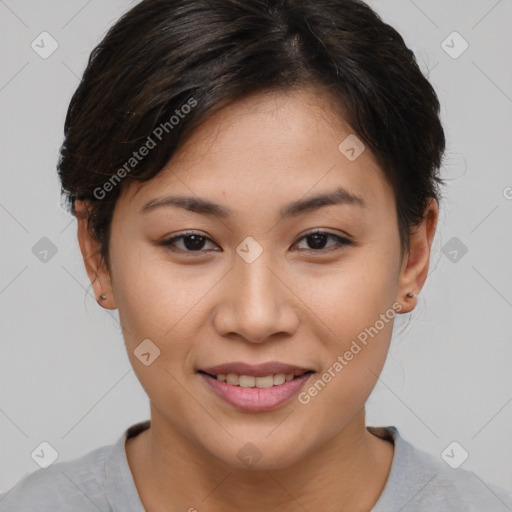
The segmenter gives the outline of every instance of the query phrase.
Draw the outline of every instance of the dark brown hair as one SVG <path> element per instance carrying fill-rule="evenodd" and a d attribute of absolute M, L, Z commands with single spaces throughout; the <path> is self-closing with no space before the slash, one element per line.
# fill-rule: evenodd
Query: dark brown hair
<path fill-rule="evenodd" d="M 439 198 L 439 170 L 445 147 L 444 133 L 439 117 L 440 104 L 434 90 L 419 68 L 413 54 L 397 31 L 385 22 L 366 4 L 357 0 L 144 0 L 121 17 L 92 52 L 81 81 L 71 100 L 67 114 L 58 170 L 68 207 L 74 213 L 74 199 L 91 200 L 89 227 L 101 244 L 103 257 L 107 264 L 110 227 L 115 204 L 126 180 L 146 181 L 156 176 L 196 127 L 215 111 L 250 94 L 316 85 L 330 93 L 356 134 L 373 152 L 394 189 L 402 248 L 408 248 L 410 230 L 422 221 L 429 198 Z M 144 146 L 149 149 L 142 158 L 138 150 Z"/>

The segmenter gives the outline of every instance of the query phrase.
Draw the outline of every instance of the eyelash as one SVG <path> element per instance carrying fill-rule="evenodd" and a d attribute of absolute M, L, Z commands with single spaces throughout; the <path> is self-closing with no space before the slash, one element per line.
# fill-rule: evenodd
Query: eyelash
<path fill-rule="evenodd" d="M 324 235 L 337 241 L 335 245 L 327 248 L 319 249 L 301 249 L 304 251 L 311 253 L 329 253 L 335 250 L 339 250 L 345 246 L 353 246 L 354 242 L 345 237 L 340 236 L 335 234 L 319 230 L 315 230 L 304 235 L 295 243 L 297 243 L 307 238 L 317 234 Z M 208 237 L 195 232 L 186 232 L 161 242 L 161 245 L 164 246 L 173 252 L 180 252 L 184 254 L 188 253 L 195 256 L 204 255 L 205 251 L 203 249 L 195 251 L 191 250 L 173 249 L 173 245 L 176 241 L 184 239 L 190 236 L 195 235 L 207 241 L 213 241 Z"/>

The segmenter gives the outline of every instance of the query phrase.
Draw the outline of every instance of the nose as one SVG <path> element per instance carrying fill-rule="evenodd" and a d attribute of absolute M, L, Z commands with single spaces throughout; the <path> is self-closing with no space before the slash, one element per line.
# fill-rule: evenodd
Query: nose
<path fill-rule="evenodd" d="M 241 258 L 236 258 L 233 269 L 224 279 L 220 302 L 214 312 L 213 324 L 219 335 L 230 337 L 238 337 L 248 342 L 255 343 L 262 343 L 274 339 L 291 336 L 297 330 L 300 320 L 298 312 L 300 303 L 291 290 L 290 283 L 286 282 L 286 277 L 282 275 L 284 271 L 279 272 L 275 265 L 271 269 L 271 260 L 265 256 L 265 250 L 254 262 L 248 263 Z"/>

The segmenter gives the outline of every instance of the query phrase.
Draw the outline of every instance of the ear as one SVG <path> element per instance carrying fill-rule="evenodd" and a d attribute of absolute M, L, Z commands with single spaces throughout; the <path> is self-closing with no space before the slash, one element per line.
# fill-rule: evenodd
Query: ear
<path fill-rule="evenodd" d="M 99 304 L 106 309 L 114 309 L 117 307 L 115 303 L 111 282 L 111 277 L 105 261 L 101 255 L 101 245 L 95 236 L 88 227 L 89 209 L 90 205 L 88 201 L 83 201 L 75 200 L 75 212 L 78 224 L 77 231 L 77 235 L 81 252 L 86 270 L 93 287 L 94 293 Z M 106 299 L 100 299 L 103 295 Z"/>
<path fill-rule="evenodd" d="M 436 199 L 430 198 L 422 223 L 410 234 L 410 245 L 409 250 L 404 256 L 400 273 L 398 291 L 397 301 L 404 306 L 400 313 L 407 313 L 411 311 L 416 307 L 417 301 L 417 296 L 421 290 L 427 277 L 428 272 L 431 248 L 438 220 L 438 204 Z M 407 296 L 410 293 L 414 294 L 413 297 Z"/>

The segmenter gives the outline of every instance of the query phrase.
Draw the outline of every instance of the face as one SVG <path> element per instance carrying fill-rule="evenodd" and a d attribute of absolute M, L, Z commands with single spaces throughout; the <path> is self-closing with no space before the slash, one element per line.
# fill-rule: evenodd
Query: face
<path fill-rule="evenodd" d="M 402 258 L 394 193 L 369 148 L 356 157 L 338 147 L 354 130 L 333 113 L 329 99 L 310 89 L 294 92 L 254 96 L 233 104 L 210 117 L 185 144 L 161 173 L 150 181 L 125 187 L 115 208 L 110 245 L 111 275 L 100 277 L 110 306 L 118 309 L 130 362 L 150 399 L 153 429 L 173 436 L 202 456 L 243 468 L 239 452 L 250 441 L 263 456 L 258 468 L 286 467 L 320 450 L 361 423 L 364 405 L 384 364 L 396 313 L 412 309 L 403 296 L 420 285 L 421 272 Z M 418 246 L 429 246 L 428 234 Z M 217 207 L 200 205 L 200 201 L 216 203 Z M 190 198 L 178 205 L 177 197 Z M 219 380 L 205 374 L 220 374 Z"/>

